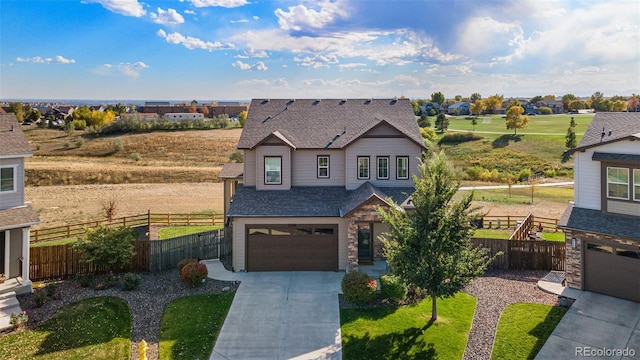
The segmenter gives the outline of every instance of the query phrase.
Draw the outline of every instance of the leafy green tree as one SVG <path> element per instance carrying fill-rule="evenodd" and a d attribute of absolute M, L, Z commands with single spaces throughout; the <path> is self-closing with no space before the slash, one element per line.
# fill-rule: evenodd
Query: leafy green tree
<path fill-rule="evenodd" d="M 565 145 L 567 149 L 574 149 L 577 145 L 577 139 L 575 131 L 576 123 L 574 119 L 574 117 L 571 117 L 570 125 L 567 131 L 567 133 L 565 137 Z"/>
<path fill-rule="evenodd" d="M 527 128 L 526 127 L 528 123 L 529 119 L 527 116 L 522 116 L 524 109 L 519 106 L 513 106 L 507 111 L 506 120 L 506 125 L 507 129 L 514 129 L 514 136 L 517 132 L 517 129 Z"/>
<path fill-rule="evenodd" d="M 462 96 L 460 95 L 456 95 L 455 98 L 456 102 L 460 102 L 462 100 Z"/>
<path fill-rule="evenodd" d="M 569 103 L 571 101 L 578 99 L 574 94 L 566 94 L 562 96 L 562 101 L 565 102 Z"/>
<path fill-rule="evenodd" d="M 627 111 L 627 102 L 623 100 L 618 100 L 614 102 L 613 102 L 612 106 L 611 111 L 616 112 L 623 112 Z"/>
<path fill-rule="evenodd" d="M 428 116 L 424 114 L 420 116 L 420 117 L 418 120 L 418 125 L 421 127 L 431 127 L 431 123 Z"/>
<path fill-rule="evenodd" d="M 435 126 L 436 130 L 442 133 L 444 133 L 447 129 L 449 124 L 449 120 L 446 116 L 445 114 L 439 114 L 436 119 Z"/>
<path fill-rule="evenodd" d="M 446 99 L 443 93 L 439 92 L 436 92 L 431 94 L 431 101 L 437 103 L 441 105 L 444 104 Z"/>
<path fill-rule="evenodd" d="M 379 209 L 383 222 L 389 225 L 389 232 L 382 235 L 385 256 L 393 272 L 402 282 L 411 287 L 423 289 L 432 299 L 432 312 L 430 322 L 437 320 L 437 300 L 453 296 L 486 270 L 487 266 L 494 259 L 487 257 L 487 249 L 473 248 L 469 240 L 473 232 L 472 222 L 480 217 L 471 206 L 472 194 L 464 196 L 458 201 L 454 200 L 461 183 L 454 168 L 447 162 L 443 151 L 429 156 L 419 164 L 419 176 L 413 176 L 415 191 L 412 196 L 415 211 L 403 211 L 400 206 L 392 203 L 388 210 Z"/>
<path fill-rule="evenodd" d="M 135 254 L 133 242 L 137 239 L 137 233 L 130 228 L 125 227 L 111 228 L 104 226 L 100 226 L 89 230 L 75 245 L 80 252 L 82 261 L 93 264 L 100 268 L 107 270 L 119 270 L 124 268 Z"/>
<path fill-rule="evenodd" d="M 11 102 L 10 104 L 9 102 L 9 107 L 8 112 L 14 114 L 19 122 L 23 122 L 24 118 L 24 112 L 23 107 L 21 102 Z"/>
<path fill-rule="evenodd" d="M 419 101 L 415 100 L 413 100 L 409 103 L 411 103 L 414 113 L 416 116 L 420 115 L 420 112 Z"/>
<path fill-rule="evenodd" d="M 585 108 L 585 104 L 579 99 L 574 99 L 576 100 L 571 100 L 568 105 L 568 109 L 571 110 L 576 110 L 583 109 Z"/>
<path fill-rule="evenodd" d="M 109 110 L 113 112 L 115 114 L 119 116 L 120 115 L 127 112 L 127 108 L 124 104 L 120 103 L 119 103 L 115 105 L 113 105 L 111 104 L 106 106 L 105 109 L 105 110 Z"/>
<path fill-rule="evenodd" d="M 482 99 L 482 97 L 480 93 L 474 92 L 476 93 L 471 94 L 470 99 L 470 101 L 475 103 L 477 101 Z"/>
<path fill-rule="evenodd" d="M 534 104 L 544 99 L 543 98 L 543 97 L 538 95 L 533 97 L 528 101 L 533 104 Z"/>
<path fill-rule="evenodd" d="M 604 94 L 599 91 L 595 91 L 590 98 L 591 102 L 591 106 L 594 110 L 599 111 L 607 111 L 606 105 L 603 104 L 604 98 Z"/>

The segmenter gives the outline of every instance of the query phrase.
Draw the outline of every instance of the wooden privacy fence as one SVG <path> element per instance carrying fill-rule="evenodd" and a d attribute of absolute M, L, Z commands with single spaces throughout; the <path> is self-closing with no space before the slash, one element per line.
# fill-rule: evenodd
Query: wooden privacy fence
<path fill-rule="evenodd" d="M 122 226 L 127 227 L 158 225 L 221 225 L 225 222 L 221 214 L 183 214 L 161 213 L 153 213 L 149 212 L 146 214 L 142 214 L 123 217 L 115 218 L 110 221 L 107 219 L 96 221 L 72 224 L 50 228 L 34 229 L 30 230 L 30 236 L 31 242 L 37 242 L 77 237 L 82 237 L 85 233 L 87 228 L 91 228 L 99 226 L 118 227 Z"/>
<path fill-rule="evenodd" d="M 471 241 L 474 246 L 479 246 L 489 249 L 489 255 L 494 256 L 499 252 L 504 253 L 496 257 L 489 267 L 494 269 L 543 270 L 552 270 L 565 271 L 565 242 L 556 242 L 529 240 L 515 240 L 472 238 Z"/>
<path fill-rule="evenodd" d="M 154 241 L 144 241 L 140 240 L 134 241 L 135 254 L 130 263 L 124 270 L 135 272 L 160 271 L 173 268 L 184 258 L 210 259 L 231 254 L 231 240 L 225 239 L 223 230 L 214 230 L 170 239 Z M 30 280 L 38 281 L 71 277 L 78 273 L 106 271 L 110 270 L 83 263 L 80 259 L 80 253 L 72 244 L 35 247 L 30 249 Z"/>

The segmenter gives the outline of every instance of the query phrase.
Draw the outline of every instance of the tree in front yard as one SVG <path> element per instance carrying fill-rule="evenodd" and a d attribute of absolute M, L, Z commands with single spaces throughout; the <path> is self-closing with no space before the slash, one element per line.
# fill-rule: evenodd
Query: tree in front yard
<path fill-rule="evenodd" d="M 473 232 L 472 222 L 480 217 L 475 208 L 471 208 L 472 195 L 465 196 L 459 201 L 453 200 L 460 186 L 460 180 L 452 166 L 447 163 L 444 151 L 421 160 L 419 167 L 420 175 L 413 178 L 415 189 L 412 199 L 415 210 L 404 211 L 400 206 L 392 203 L 388 210 L 379 209 L 383 222 L 389 224 L 389 231 L 382 236 L 384 251 L 393 274 L 408 286 L 424 290 L 432 299 L 432 321 L 437 320 L 437 300 L 453 296 L 471 282 L 471 280 L 484 273 L 488 265 L 493 259 L 487 256 L 487 249 L 473 248 L 469 239 Z"/>
<path fill-rule="evenodd" d="M 79 240 L 76 246 L 81 253 L 81 257 L 82 261 L 93 264 L 100 268 L 112 270 L 119 270 L 125 267 L 130 261 L 135 254 L 133 242 L 137 239 L 137 233 L 130 228 L 124 227 L 111 228 L 104 226 L 99 226 L 88 230 L 84 237 Z"/>

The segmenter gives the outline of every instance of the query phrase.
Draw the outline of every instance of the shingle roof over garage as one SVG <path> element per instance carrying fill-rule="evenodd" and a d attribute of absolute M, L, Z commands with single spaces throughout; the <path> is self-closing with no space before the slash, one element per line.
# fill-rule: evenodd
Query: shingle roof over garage
<path fill-rule="evenodd" d="M 31 148 L 23 132 L 20 124 L 13 113 L 0 114 L 0 157 L 23 156 L 31 156 L 32 154 Z"/>

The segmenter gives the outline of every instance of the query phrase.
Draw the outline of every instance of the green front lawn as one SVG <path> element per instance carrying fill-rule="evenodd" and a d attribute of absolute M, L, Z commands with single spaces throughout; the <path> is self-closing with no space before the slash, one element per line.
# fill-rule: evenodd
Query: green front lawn
<path fill-rule="evenodd" d="M 213 230 L 222 229 L 224 225 L 214 225 L 210 226 L 206 225 L 200 226 L 178 226 L 164 227 L 159 230 L 159 239 L 162 240 L 193 234 L 201 232 L 204 232 Z"/>
<path fill-rule="evenodd" d="M 340 310 L 343 352 L 345 359 L 458 359 L 462 358 L 466 345 L 475 309 L 476 301 L 473 296 L 463 293 L 459 293 L 454 297 L 443 300 L 438 300 L 438 320 L 429 326 L 429 320 L 431 316 L 431 299 L 426 299 L 418 303 L 404 306 L 372 309 Z"/>
<path fill-rule="evenodd" d="M 164 360 L 183 359 L 187 360 L 198 359 L 209 359 L 215 342 L 232 302 L 235 293 L 231 292 L 226 293 L 190 296 L 177 299 L 166 307 L 161 322 L 159 338 L 159 359 Z"/>
<path fill-rule="evenodd" d="M 501 239 L 508 240 L 514 231 L 513 229 L 486 229 L 476 229 L 472 237 L 477 238 L 497 239 Z"/>
<path fill-rule="evenodd" d="M 0 338 L 0 359 L 52 359 L 56 360 L 79 359 L 129 359 L 132 319 L 128 306 L 124 300 L 113 297 L 96 297 L 73 303 L 61 309 L 50 319 L 37 328 L 6 336 Z"/>
<path fill-rule="evenodd" d="M 548 241 L 562 242 L 565 242 L 565 233 L 560 231 L 556 232 L 542 232 L 541 237 Z"/>
<path fill-rule="evenodd" d="M 522 303 L 516 303 L 508 306 L 503 312 L 500 318 L 496 334 L 492 355 L 492 359 L 497 360 L 506 359 L 504 360 L 534 359 L 537 354 L 553 331 L 567 310 L 565 307 L 556 307 L 542 304 Z"/>

